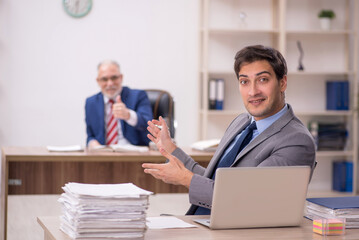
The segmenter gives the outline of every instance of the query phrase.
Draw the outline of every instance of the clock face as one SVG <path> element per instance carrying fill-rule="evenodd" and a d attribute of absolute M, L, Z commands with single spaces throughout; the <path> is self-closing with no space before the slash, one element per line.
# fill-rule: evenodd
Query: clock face
<path fill-rule="evenodd" d="M 63 5 L 65 10 L 70 16 L 78 18 L 82 17 L 88 14 L 90 11 L 92 7 L 92 0 L 63 0 Z"/>

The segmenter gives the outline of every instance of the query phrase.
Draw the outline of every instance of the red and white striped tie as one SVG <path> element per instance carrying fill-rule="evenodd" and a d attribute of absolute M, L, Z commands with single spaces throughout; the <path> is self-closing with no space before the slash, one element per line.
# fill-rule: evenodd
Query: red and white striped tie
<path fill-rule="evenodd" d="M 110 107 L 110 111 L 106 119 L 106 145 L 117 144 L 118 142 L 118 122 L 114 117 L 112 111 L 112 107 L 114 102 L 111 98 L 109 101 Z"/>

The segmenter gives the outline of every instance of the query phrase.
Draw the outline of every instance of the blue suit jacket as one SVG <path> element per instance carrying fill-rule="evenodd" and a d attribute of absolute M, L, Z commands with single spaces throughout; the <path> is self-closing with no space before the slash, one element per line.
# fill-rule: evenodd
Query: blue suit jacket
<path fill-rule="evenodd" d="M 149 100 L 145 91 L 141 90 L 131 89 L 123 86 L 121 94 L 121 99 L 128 108 L 133 110 L 137 113 L 138 121 L 136 126 L 134 127 L 128 124 L 124 120 L 120 120 L 120 122 L 124 136 L 131 144 L 138 145 L 148 145 L 150 140 L 147 137 L 147 121 L 149 121 L 153 118 L 151 105 Z M 95 139 L 104 146 L 105 144 L 105 136 L 106 132 L 105 125 L 105 113 L 103 95 L 101 92 L 86 99 L 85 110 L 85 119 L 87 127 L 87 145 L 90 140 Z"/>

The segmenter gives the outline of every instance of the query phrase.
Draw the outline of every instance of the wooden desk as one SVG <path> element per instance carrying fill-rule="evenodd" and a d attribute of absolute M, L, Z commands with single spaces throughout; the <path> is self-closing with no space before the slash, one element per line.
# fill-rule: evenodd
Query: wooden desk
<path fill-rule="evenodd" d="M 0 233 L 5 233 L 0 235 L 0 239 L 6 239 L 7 203 L 7 194 L 59 194 L 63 192 L 61 188 L 66 182 L 99 183 L 118 183 L 131 182 L 142 188 L 156 193 L 185 192 L 188 190 L 183 187 L 166 184 L 144 173 L 141 165 L 145 162 L 164 162 L 165 158 L 157 151 L 151 151 L 147 153 L 130 153 L 108 152 L 48 152 L 45 147 L 2 147 L 1 176 L 1 182 Z M 192 157 L 202 165 L 206 167 L 214 153 L 209 153 L 185 149 Z M 8 186 L 8 179 L 21 179 L 22 186 Z"/>
<path fill-rule="evenodd" d="M 217 230 L 211 230 L 192 221 L 193 218 L 199 218 L 199 216 L 181 216 L 180 218 L 185 221 L 198 226 L 198 228 L 176 229 L 165 229 L 147 230 L 145 234 L 145 240 L 159 240 L 163 239 L 170 240 L 192 240 L 215 239 L 237 240 L 246 239 L 246 240 L 269 239 L 277 240 L 284 239 L 298 239 L 296 240 L 305 239 L 323 239 L 325 238 L 322 236 L 312 232 L 312 222 L 307 219 L 303 219 L 303 224 L 299 227 L 267 228 L 245 229 Z M 60 221 L 58 216 L 53 217 L 38 217 L 37 220 L 43 229 L 44 231 L 44 240 L 71 240 L 68 236 L 59 229 L 60 225 Z M 347 229 L 345 236 L 329 236 L 325 239 L 359 239 L 359 229 Z"/>

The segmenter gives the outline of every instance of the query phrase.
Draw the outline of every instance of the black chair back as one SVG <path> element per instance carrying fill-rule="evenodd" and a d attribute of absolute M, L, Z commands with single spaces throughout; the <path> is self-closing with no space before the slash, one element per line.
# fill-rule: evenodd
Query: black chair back
<path fill-rule="evenodd" d="M 150 100 L 154 119 L 158 119 L 161 115 L 164 118 L 169 128 L 171 138 L 174 138 L 175 133 L 174 118 L 174 102 L 173 98 L 170 94 L 169 92 L 163 90 L 155 89 L 147 89 L 145 90 L 149 99 Z"/>

